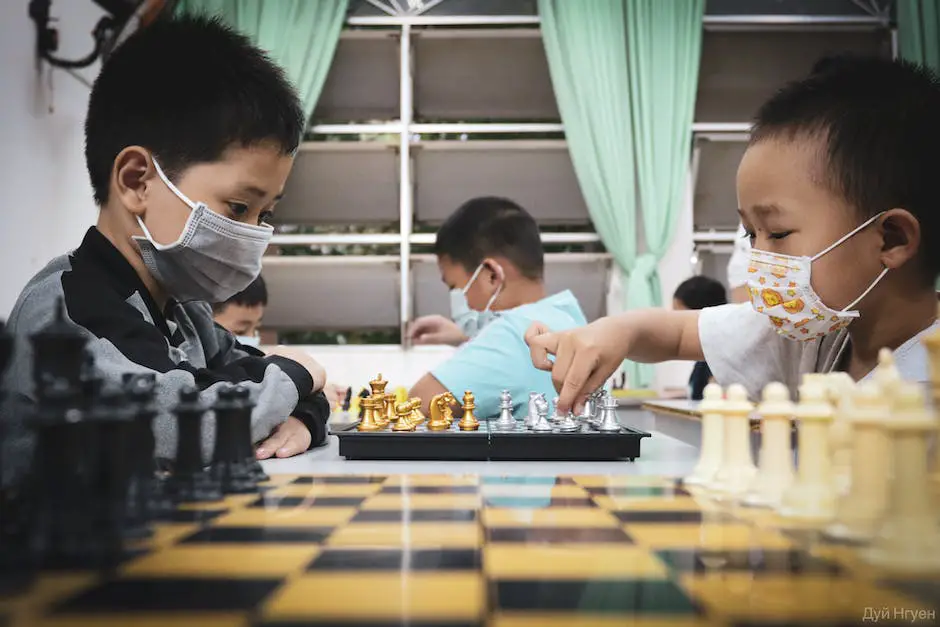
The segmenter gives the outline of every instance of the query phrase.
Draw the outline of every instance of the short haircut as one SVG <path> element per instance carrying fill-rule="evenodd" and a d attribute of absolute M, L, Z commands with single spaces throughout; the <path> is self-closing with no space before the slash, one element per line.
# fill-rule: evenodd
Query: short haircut
<path fill-rule="evenodd" d="M 297 94 L 279 67 L 242 35 L 213 18 L 202 16 L 183 16 L 154 23 L 129 37 L 104 63 L 91 92 L 85 127 L 85 155 L 95 199 L 99 207 L 107 203 L 112 169 L 116 156 L 128 146 L 139 145 L 153 152 L 170 179 L 176 179 L 191 165 L 217 161 L 229 147 L 251 147 L 268 141 L 286 155 L 296 151 L 307 122 Z"/>
<path fill-rule="evenodd" d="M 468 272 L 473 272 L 486 257 L 499 256 L 506 258 L 528 279 L 541 280 L 544 272 L 544 255 L 538 225 L 531 215 L 516 203 L 508 199 L 496 197 L 478 197 L 466 202 L 446 220 L 437 233 L 434 251 L 437 256 L 445 256 L 459 264 Z"/>
<path fill-rule="evenodd" d="M 689 310 L 698 310 L 727 304 L 727 296 L 725 288 L 722 283 L 714 279 L 699 275 L 687 279 L 678 286 L 674 294 L 674 298 L 679 301 Z"/>
<path fill-rule="evenodd" d="M 893 208 L 904 208 L 918 219 L 922 232 L 918 264 L 925 281 L 932 283 L 940 270 L 940 250 L 926 244 L 937 240 L 940 188 L 937 184 L 936 153 L 940 144 L 940 83 L 937 74 L 927 68 L 904 61 L 870 57 L 843 56 L 819 60 L 809 76 L 784 87 L 759 109 L 752 131 L 751 144 L 774 139 L 792 140 L 807 139 L 823 142 L 820 177 L 822 184 L 853 206 L 864 219 Z"/>
<path fill-rule="evenodd" d="M 218 313 L 224 310 L 226 306 L 233 304 L 247 307 L 262 306 L 266 306 L 268 302 L 268 295 L 265 282 L 260 274 L 249 286 L 242 291 L 234 295 L 224 302 L 213 304 L 213 312 Z"/>

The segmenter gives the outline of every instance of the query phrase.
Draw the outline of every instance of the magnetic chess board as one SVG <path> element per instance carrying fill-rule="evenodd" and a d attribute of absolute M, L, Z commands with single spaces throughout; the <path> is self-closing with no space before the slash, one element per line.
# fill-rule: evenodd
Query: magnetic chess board
<path fill-rule="evenodd" d="M 518 428 L 513 431 L 503 431 L 497 428 L 495 420 L 481 420 L 477 431 L 460 431 L 455 423 L 446 431 L 429 431 L 425 423 L 418 426 L 415 432 L 395 432 L 387 429 L 375 432 L 360 432 L 356 430 L 357 423 L 331 426 L 332 433 L 339 438 L 339 455 L 350 460 L 414 460 L 513 461 L 530 460 L 553 461 L 633 461 L 640 456 L 642 438 L 652 437 L 650 433 L 623 426 L 618 433 L 603 433 L 582 426 L 581 431 L 570 433 L 553 432 L 539 433 L 525 430 L 521 421 L 517 421 Z"/>
<path fill-rule="evenodd" d="M 805 535 L 780 533 L 760 510 L 730 514 L 682 489 L 674 479 L 661 477 L 293 476 L 273 476 L 262 497 L 248 495 L 176 510 L 110 579 L 79 572 L 52 572 L 41 575 L 30 594 L 0 600 L 0 623 L 6 627 L 27 625 L 296 627 L 301 625 L 518 626 L 540 627 L 608 625 L 679 626 L 864 625 L 879 616 L 878 624 L 935 625 L 940 579 L 889 582 L 859 564 L 849 546 L 807 546 Z M 883 612 L 895 613 L 906 619 L 885 620 Z"/>

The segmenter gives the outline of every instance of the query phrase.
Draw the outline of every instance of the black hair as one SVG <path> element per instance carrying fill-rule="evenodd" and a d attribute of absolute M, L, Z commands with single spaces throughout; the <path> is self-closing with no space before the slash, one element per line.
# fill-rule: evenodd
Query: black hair
<path fill-rule="evenodd" d="M 696 310 L 723 305 L 727 303 L 727 296 L 725 288 L 718 280 L 699 275 L 683 281 L 677 288 L 674 294 L 674 299 L 679 300 L 687 309 Z"/>
<path fill-rule="evenodd" d="M 544 257 L 540 235 L 537 223 L 523 208 L 509 199 L 496 197 L 478 197 L 466 202 L 451 215 L 438 230 L 433 252 L 439 256 L 445 256 L 459 264 L 468 272 L 473 272 L 486 257 L 497 255 L 507 259 L 528 279 L 539 280 L 543 277 Z"/>
<path fill-rule="evenodd" d="M 222 303 L 213 304 L 213 309 L 215 313 L 221 312 L 227 306 L 231 304 L 239 305 L 247 307 L 253 307 L 258 305 L 267 306 L 268 300 L 268 295 L 266 285 L 260 274 L 251 284 L 243 290 Z"/>
<path fill-rule="evenodd" d="M 298 96 L 280 68 L 246 38 L 212 17 L 188 15 L 159 21 L 133 34 L 108 57 L 95 81 L 90 98 L 85 126 L 85 156 L 96 203 L 102 207 L 108 200 L 110 178 L 115 158 L 126 147 L 136 145 L 149 149 L 172 181 L 191 165 L 216 161 L 231 146 L 250 147 L 269 141 L 286 155 L 295 152 L 307 123 Z"/>
<path fill-rule="evenodd" d="M 940 142 L 940 81 L 936 73 L 925 67 L 901 60 L 843 55 L 819 60 L 810 75 L 783 88 L 759 109 L 751 134 L 751 144 L 771 139 L 817 138 L 824 142 L 822 182 L 857 209 L 863 219 L 893 208 L 904 208 L 919 220 L 921 230 L 920 265 L 925 280 L 932 282 L 940 270 L 940 251 L 926 244 L 937 240 L 940 188 L 937 184 L 936 152 Z"/>

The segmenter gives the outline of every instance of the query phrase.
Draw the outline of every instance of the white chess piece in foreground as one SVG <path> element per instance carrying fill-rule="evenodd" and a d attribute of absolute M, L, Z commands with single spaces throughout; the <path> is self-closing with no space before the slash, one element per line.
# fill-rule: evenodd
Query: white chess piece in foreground
<path fill-rule="evenodd" d="M 746 389 L 742 385 L 734 384 L 728 387 L 722 412 L 724 417 L 724 442 L 722 463 L 711 482 L 706 486 L 714 497 L 720 500 L 737 501 L 745 495 L 757 471 L 753 461 L 751 449 L 750 424 L 749 417 L 754 405 L 748 401 Z"/>
<path fill-rule="evenodd" d="M 835 519 L 825 530 L 825 535 L 832 538 L 861 541 L 870 539 L 875 533 L 877 524 L 883 515 L 886 507 L 888 480 L 891 470 L 891 447 L 884 425 L 890 418 L 890 406 L 887 398 L 882 394 L 880 386 L 872 382 L 861 382 L 852 395 L 852 411 L 844 417 L 850 429 L 852 464 L 849 491 L 839 499 Z"/>
<path fill-rule="evenodd" d="M 928 439 L 936 435 L 938 426 L 936 420 L 927 411 L 923 392 L 918 384 L 903 382 L 896 385 L 894 392 L 895 408 L 891 419 L 884 424 L 892 443 L 894 472 L 889 484 L 888 505 L 879 529 L 868 550 L 863 553 L 863 558 L 868 562 L 888 570 L 922 574 L 940 572 L 940 526 L 937 508 L 932 498 L 928 466 Z"/>
<path fill-rule="evenodd" d="M 771 383 L 764 388 L 762 402 L 757 409 L 761 422 L 761 446 L 758 472 L 744 500 L 744 505 L 777 507 L 785 492 L 794 480 L 792 441 L 792 417 L 794 413 L 794 406 L 790 399 L 789 391 L 786 386 L 780 383 Z"/>
<path fill-rule="evenodd" d="M 692 473 L 682 481 L 687 485 L 705 485 L 711 482 L 721 465 L 724 434 L 724 418 L 722 411 L 724 406 L 723 391 L 719 385 L 711 383 L 704 388 L 703 399 L 699 407 L 702 414 L 702 430 L 700 456 L 697 464 Z"/>

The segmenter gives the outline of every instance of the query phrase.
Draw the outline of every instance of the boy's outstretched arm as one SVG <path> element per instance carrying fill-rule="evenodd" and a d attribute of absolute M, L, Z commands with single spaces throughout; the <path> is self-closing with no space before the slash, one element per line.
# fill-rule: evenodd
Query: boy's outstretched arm
<path fill-rule="evenodd" d="M 538 368 L 551 372 L 554 384 L 559 393 L 558 412 L 566 412 L 573 408 L 579 408 L 589 394 L 600 387 L 624 360 L 651 363 L 673 360 L 704 360 L 698 332 L 699 313 L 695 311 L 672 311 L 660 309 L 646 309 L 627 312 L 616 316 L 602 318 L 586 326 L 563 332 L 553 332 L 540 323 L 535 323 L 526 331 L 525 339 L 530 349 L 533 364 Z"/>

